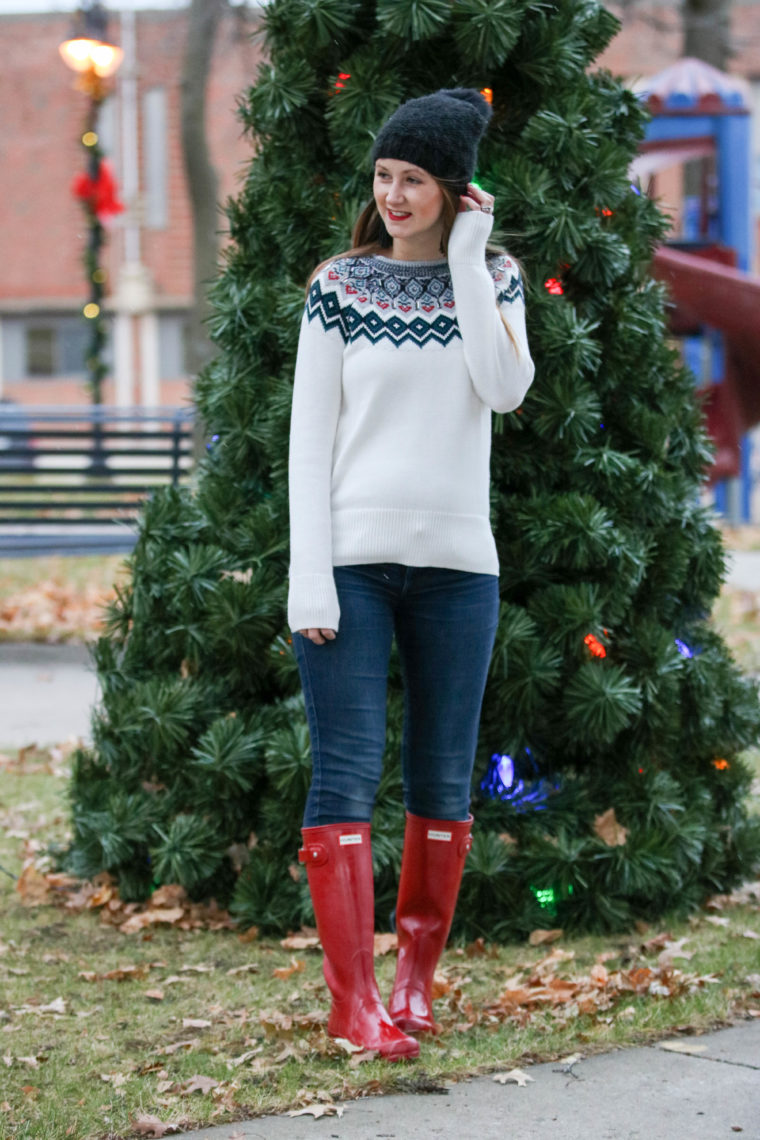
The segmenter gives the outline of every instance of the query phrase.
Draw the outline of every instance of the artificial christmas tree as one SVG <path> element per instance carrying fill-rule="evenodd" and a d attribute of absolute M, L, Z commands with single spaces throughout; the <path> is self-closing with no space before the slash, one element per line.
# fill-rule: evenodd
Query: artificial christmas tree
<path fill-rule="evenodd" d="M 563 925 L 606 930 L 677 907 L 687 909 L 748 873 L 760 850 L 760 835 L 744 804 L 750 777 L 739 753 L 755 739 L 760 721 L 756 691 L 739 673 L 708 619 L 725 568 L 720 536 L 697 496 L 709 453 L 692 384 L 666 337 L 663 290 L 647 276 L 652 250 L 667 228 L 665 218 L 628 180 L 627 169 L 643 131 L 643 113 L 635 97 L 608 74 L 586 71 L 618 27 L 614 17 L 594 2 L 522 3 L 505 0 L 273 0 L 265 12 L 268 58 L 241 111 L 258 147 L 240 197 L 227 205 L 231 242 L 214 294 L 213 335 L 220 354 L 197 382 L 197 407 L 212 436 L 193 491 L 157 494 L 144 509 L 129 582 L 110 609 L 107 632 L 94 651 L 104 695 L 93 722 L 94 747 L 77 755 L 72 785 L 74 836 L 68 864 L 83 875 L 109 868 L 128 897 L 144 897 L 157 883 L 180 882 L 196 895 L 213 894 L 266 932 L 297 926 L 311 915 L 306 884 L 294 862 L 310 769 L 308 738 L 284 609 L 287 566 L 287 442 L 292 372 L 305 283 L 317 262 L 350 246 L 350 225 L 369 192 L 372 134 L 403 99 L 444 87 L 473 86 L 492 92 L 494 118 L 480 153 L 479 182 L 496 197 L 497 223 L 524 266 L 529 338 L 538 373 L 522 409 L 496 418 L 492 463 L 493 517 L 501 565 L 502 614 L 483 711 L 474 808 L 476 823 L 454 930 L 495 938 L 520 936 L 552 915 Z M 386 767 L 373 825 L 378 922 L 386 924 L 395 898 L 403 824 L 398 756 L 399 684 L 392 686 Z"/>

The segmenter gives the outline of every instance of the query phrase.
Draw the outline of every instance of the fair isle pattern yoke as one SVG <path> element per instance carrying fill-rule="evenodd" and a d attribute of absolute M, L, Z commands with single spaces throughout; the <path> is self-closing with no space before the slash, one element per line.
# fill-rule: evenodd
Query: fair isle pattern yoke
<path fill-rule="evenodd" d="M 339 629 L 340 607 L 333 572 L 335 566 L 392 562 L 407 566 L 432 566 L 473 573 L 498 574 L 498 555 L 490 522 L 489 468 L 492 411 L 504 413 L 517 409 L 534 377 L 518 266 L 510 257 L 485 251 L 494 216 L 475 210 L 458 213 L 448 240 L 448 261 L 409 261 L 382 256 L 344 256 L 323 265 L 311 284 L 301 323 L 295 369 L 289 458 L 290 548 L 289 623 L 292 629 Z"/>
<path fill-rule="evenodd" d="M 443 347 L 461 336 L 456 318 L 453 286 L 447 262 L 433 262 L 429 264 L 394 262 L 388 257 L 362 256 L 338 259 L 313 281 L 308 294 L 306 311 L 309 321 L 319 319 L 325 331 L 337 329 L 346 345 L 365 337 L 372 345 L 386 340 L 398 347 L 406 343 L 422 347 L 429 344 Z M 523 287 L 517 267 L 507 255 L 497 255 L 489 260 L 488 267 L 497 290 L 496 301 L 500 304 L 523 299 Z"/>

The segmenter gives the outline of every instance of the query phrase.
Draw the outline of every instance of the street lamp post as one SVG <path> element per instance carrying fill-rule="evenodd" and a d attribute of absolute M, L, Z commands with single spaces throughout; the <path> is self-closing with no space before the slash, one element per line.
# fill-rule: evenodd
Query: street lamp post
<path fill-rule="evenodd" d="M 81 140 L 86 156 L 86 172 L 75 179 L 73 190 L 82 203 L 88 220 L 88 235 L 84 258 L 89 295 L 82 311 L 90 329 L 85 361 L 93 405 L 102 404 L 102 385 L 107 369 L 103 356 L 106 340 L 106 329 L 102 306 L 105 293 L 106 273 L 99 260 L 105 240 L 103 219 L 124 209 L 116 195 L 116 185 L 100 144 L 97 130 L 100 107 L 110 92 L 109 80 L 119 67 L 123 54 L 121 49 L 107 40 L 107 14 L 98 0 L 91 0 L 76 12 L 71 36 L 58 47 L 65 63 L 77 73 L 76 88 L 88 96 L 88 108 Z M 102 426 L 96 416 L 94 428 L 93 468 L 105 469 L 102 447 Z"/>

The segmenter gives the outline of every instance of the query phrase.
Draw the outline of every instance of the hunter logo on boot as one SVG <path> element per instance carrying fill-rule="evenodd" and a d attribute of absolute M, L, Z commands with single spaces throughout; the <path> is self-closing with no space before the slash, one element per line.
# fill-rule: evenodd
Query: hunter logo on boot
<path fill-rule="evenodd" d="M 339 837 L 339 842 L 340 846 L 362 844 L 362 834 L 344 834 Z"/>
<path fill-rule="evenodd" d="M 435 840 L 448 842 L 452 841 L 452 831 L 432 830 L 428 830 L 427 837 L 430 840 Z"/>

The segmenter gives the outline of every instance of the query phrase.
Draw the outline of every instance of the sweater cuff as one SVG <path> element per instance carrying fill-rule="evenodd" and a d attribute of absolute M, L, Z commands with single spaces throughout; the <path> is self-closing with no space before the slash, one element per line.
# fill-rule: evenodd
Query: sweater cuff
<path fill-rule="evenodd" d="M 448 241 L 448 259 L 450 263 L 458 264 L 484 265 L 486 244 L 493 227 L 493 214 L 480 211 L 468 210 L 457 215 Z"/>
<path fill-rule="evenodd" d="M 298 575 L 290 578 L 288 605 L 288 623 L 292 631 L 311 628 L 338 630 L 340 610 L 333 573 L 323 574 Z"/>

